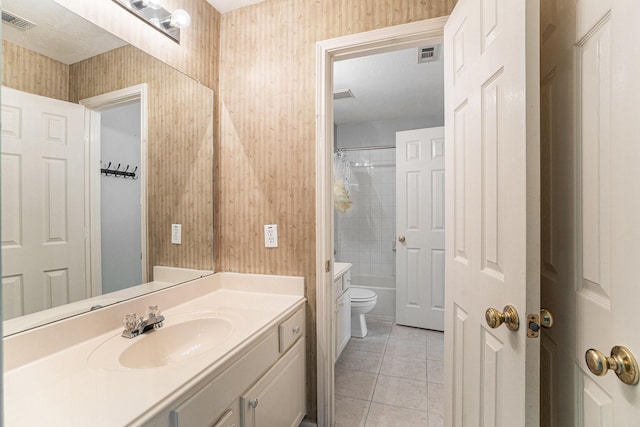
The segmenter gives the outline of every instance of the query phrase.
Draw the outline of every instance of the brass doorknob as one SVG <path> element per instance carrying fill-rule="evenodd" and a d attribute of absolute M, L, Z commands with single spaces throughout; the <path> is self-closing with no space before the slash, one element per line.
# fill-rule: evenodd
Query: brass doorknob
<path fill-rule="evenodd" d="M 519 326 L 519 317 L 517 312 L 515 308 L 511 305 L 504 306 L 503 313 L 494 308 L 490 308 L 486 310 L 485 314 L 485 318 L 488 326 L 492 328 L 496 328 L 505 322 L 505 324 L 509 330 L 514 331 L 518 330 Z"/>
<path fill-rule="evenodd" d="M 616 346 L 612 348 L 610 357 L 608 357 L 598 350 L 594 349 L 589 349 L 585 354 L 585 360 L 590 371 L 597 376 L 603 376 L 610 370 L 614 371 L 620 380 L 626 384 L 633 385 L 638 384 L 640 377 L 637 361 L 628 348 L 621 346 Z"/>
<path fill-rule="evenodd" d="M 404 243 L 406 240 L 405 236 L 401 235 L 398 237 L 398 241 L 402 243 Z"/>

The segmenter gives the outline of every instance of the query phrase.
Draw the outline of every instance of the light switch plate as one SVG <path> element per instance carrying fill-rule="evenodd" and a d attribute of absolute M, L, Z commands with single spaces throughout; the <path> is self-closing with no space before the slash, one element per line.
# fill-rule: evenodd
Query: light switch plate
<path fill-rule="evenodd" d="M 171 243 L 174 244 L 181 244 L 181 228 L 182 228 L 181 224 L 172 224 L 171 227 Z"/>
<path fill-rule="evenodd" d="M 278 241 L 277 224 L 267 224 L 269 225 L 264 225 L 264 229 L 265 247 L 268 248 L 278 248 Z"/>

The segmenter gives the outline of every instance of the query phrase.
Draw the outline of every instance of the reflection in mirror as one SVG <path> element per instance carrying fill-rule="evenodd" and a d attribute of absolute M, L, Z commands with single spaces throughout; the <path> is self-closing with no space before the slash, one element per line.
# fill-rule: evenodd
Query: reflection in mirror
<path fill-rule="evenodd" d="M 212 273 L 213 267 L 213 91 L 160 61 L 78 17 L 51 0 L 3 0 L 2 10 L 37 25 L 25 31 L 3 22 L 2 61 L 2 277 L 4 336 Z M 179 237 L 172 224 L 180 224 Z"/>

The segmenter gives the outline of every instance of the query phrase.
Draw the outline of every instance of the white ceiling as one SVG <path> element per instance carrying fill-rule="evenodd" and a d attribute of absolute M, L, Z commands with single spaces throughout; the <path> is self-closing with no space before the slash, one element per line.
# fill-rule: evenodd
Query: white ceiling
<path fill-rule="evenodd" d="M 444 123 L 444 83 L 443 52 L 441 48 L 435 62 L 417 64 L 418 48 L 403 50 L 339 61 L 334 64 L 334 92 L 350 89 L 354 93 L 354 98 L 350 98 L 334 100 L 334 122 L 338 124 L 416 117 L 441 117 Z"/>
<path fill-rule="evenodd" d="M 263 0 L 207 0 L 211 5 L 221 13 L 223 13 L 250 5 L 262 2 Z"/>
<path fill-rule="evenodd" d="M 67 64 L 72 64 L 124 45 L 125 42 L 74 14 L 51 0 L 2 0 L 2 9 L 37 24 L 35 28 L 26 31 L 22 31 L 3 23 L 2 28 L 2 38 L 16 44 Z"/>

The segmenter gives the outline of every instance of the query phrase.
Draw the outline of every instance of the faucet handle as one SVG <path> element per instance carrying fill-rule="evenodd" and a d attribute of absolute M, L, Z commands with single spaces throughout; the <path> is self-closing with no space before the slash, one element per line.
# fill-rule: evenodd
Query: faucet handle
<path fill-rule="evenodd" d="M 152 318 L 157 317 L 161 314 L 159 309 L 157 305 L 153 305 L 155 306 L 150 306 L 149 305 L 147 314 L 148 318 Z"/>
<path fill-rule="evenodd" d="M 123 323 L 125 330 L 130 331 L 134 329 L 138 326 L 139 320 L 136 314 L 134 313 L 129 313 L 131 314 L 126 314 Z"/>

